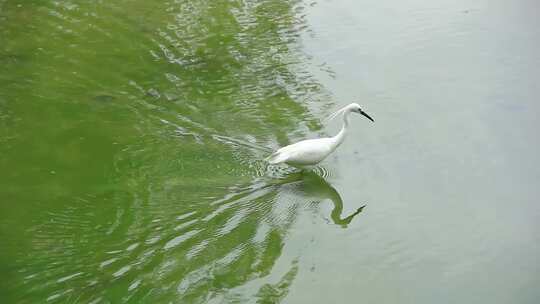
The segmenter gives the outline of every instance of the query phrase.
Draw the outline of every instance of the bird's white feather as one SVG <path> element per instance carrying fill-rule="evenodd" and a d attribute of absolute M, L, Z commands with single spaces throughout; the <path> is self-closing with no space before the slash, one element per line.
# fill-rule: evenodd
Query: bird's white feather
<path fill-rule="evenodd" d="M 330 122 L 331 121 L 338 116 L 344 112 L 348 109 L 349 105 L 346 106 L 338 110 L 327 117 L 324 121 L 326 123 Z"/>
<path fill-rule="evenodd" d="M 331 152 L 333 147 L 331 138 L 321 138 L 315 139 L 304 140 L 284 147 L 278 150 L 268 157 L 267 161 L 271 164 L 287 163 L 298 166 L 306 166 L 313 165 L 323 160 Z"/>
<path fill-rule="evenodd" d="M 312 166 L 317 164 L 323 160 L 339 146 L 344 140 L 348 125 L 348 115 L 353 111 L 360 113 L 361 111 L 359 106 L 356 102 L 342 108 L 329 116 L 325 121 L 329 121 L 342 114 L 344 115 L 343 125 L 341 130 L 336 136 L 328 138 L 308 139 L 284 147 L 279 149 L 268 157 L 266 161 L 271 164 L 275 164 L 286 163 L 295 167 L 304 168 Z"/>

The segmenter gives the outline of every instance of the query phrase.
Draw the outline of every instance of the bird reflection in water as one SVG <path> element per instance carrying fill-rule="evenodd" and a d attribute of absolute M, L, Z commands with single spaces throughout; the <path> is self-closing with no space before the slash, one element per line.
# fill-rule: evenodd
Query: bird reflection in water
<path fill-rule="evenodd" d="M 313 202 L 321 202 L 328 199 L 333 202 L 334 206 L 330 216 L 333 223 L 342 227 L 343 228 L 347 228 L 348 224 L 352 221 L 354 217 L 364 210 L 365 205 L 363 205 L 351 214 L 343 218 L 342 219 L 343 207 L 343 201 L 338 191 L 329 183 L 326 180 L 316 173 L 311 171 L 302 171 L 300 172 L 290 173 L 278 182 L 282 191 L 299 194 Z"/>

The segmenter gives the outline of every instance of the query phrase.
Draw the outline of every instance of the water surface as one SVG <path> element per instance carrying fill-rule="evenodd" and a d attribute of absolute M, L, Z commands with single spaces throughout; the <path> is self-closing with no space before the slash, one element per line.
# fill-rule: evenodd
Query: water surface
<path fill-rule="evenodd" d="M 535 1 L 346 1 L 97 1 L 0 1 L 0 274 L 1 303 L 118 303 L 125 302 L 170 303 L 349 303 L 535 303 L 540 296 L 540 225 L 540 179 L 538 130 L 540 109 L 537 82 L 540 77 L 540 8 Z M 339 124 L 322 125 L 324 116 L 352 101 L 360 103 L 376 123 L 354 116 L 348 140 L 317 171 L 303 174 L 286 167 L 266 167 L 263 160 L 273 149 L 304 138 L 335 133 Z"/>

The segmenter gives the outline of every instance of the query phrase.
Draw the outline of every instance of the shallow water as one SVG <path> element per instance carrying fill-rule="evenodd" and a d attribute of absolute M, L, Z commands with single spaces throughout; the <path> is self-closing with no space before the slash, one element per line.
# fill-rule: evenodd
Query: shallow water
<path fill-rule="evenodd" d="M 228 303 L 234 302 L 289 303 L 536 303 L 540 295 L 540 209 L 539 122 L 540 36 L 540 8 L 535 1 L 318 1 L 141 1 L 137 0 L 91 1 L 0 1 L 0 273 L 0 303 L 119 303 L 123 302 Z M 303 174 L 285 166 L 267 167 L 262 160 L 274 149 L 303 138 L 334 134 L 339 124 L 323 125 L 324 116 L 354 100 L 375 118 L 375 123 L 354 116 L 351 133 L 338 151 L 313 172 Z"/>

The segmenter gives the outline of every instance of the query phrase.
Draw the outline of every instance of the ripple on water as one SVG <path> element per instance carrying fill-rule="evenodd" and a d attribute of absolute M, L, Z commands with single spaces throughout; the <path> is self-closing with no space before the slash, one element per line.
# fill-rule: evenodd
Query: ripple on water
<path fill-rule="evenodd" d="M 32 15 L 45 35 L 51 47 L 36 57 L 34 68 L 42 75 L 54 75 L 54 82 L 44 84 L 51 100 L 71 100 L 96 114 L 95 120 L 76 121 L 94 126 L 98 123 L 111 124 L 106 130 L 88 130 L 113 140 L 121 137 L 123 145 L 114 150 L 114 169 L 101 175 L 110 180 L 93 189 L 90 183 L 78 191 L 94 191 L 50 211 L 29 230 L 33 255 L 29 258 L 21 257 L 17 264 L 30 266 L 20 273 L 25 278 L 21 289 L 46 293 L 50 302 L 77 299 L 83 302 L 98 302 L 104 299 L 118 299 L 116 294 L 138 290 L 167 292 L 167 286 L 178 287 L 176 291 L 207 296 L 211 291 L 197 288 L 212 285 L 216 276 L 233 273 L 225 288 L 241 285 L 253 278 L 268 274 L 279 257 L 288 230 L 294 223 L 298 208 L 297 200 L 287 209 L 287 201 L 278 202 L 280 186 L 272 177 L 285 178 L 292 169 L 280 169 L 272 176 L 262 160 L 272 151 L 267 147 L 288 141 L 289 132 L 309 133 L 318 129 L 318 119 L 307 110 L 303 97 L 319 94 L 316 83 L 306 70 L 305 57 L 299 47 L 300 33 L 306 30 L 305 16 L 296 11 L 302 3 L 265 0 L 257 3 L 250 1 L 217 7 L 210 1 L 181 1 L 153 4 L 143 1 L 130 1 L 130 14 L 126 14 L 125 1 L 73 5 L 67 2 L 46 3 Z M 67 194 L 58 200 L 70 201 L 71 197 Z M 96 53 L 108 54 L 96 60 Z M 140 13 L 154 12 L 142 18 Z"/>
<path fill-rule="evenodd" d="M 163 248 L 166 250 L 173 248 L 188 240 L 200 232 L 202 231 L 200 230 L 192 230 L 185 233 L 174 238 L 166 243 Z"/>
<path fill-rule="evenodd" d="M 122 267 L 112 274 L 114 278 L 115 277 L 119 277 L 123 275 L 129 271 L 132 267 L 131 265 L 127 265 Z"/>
<path fill-rule="evenodd" d="M 175 230 L 182 230 L 190 226 L 191 226 L 199 221 L 198 219 L 195 219 L 188 221 L 178 225 L 173 229 Z"/>

